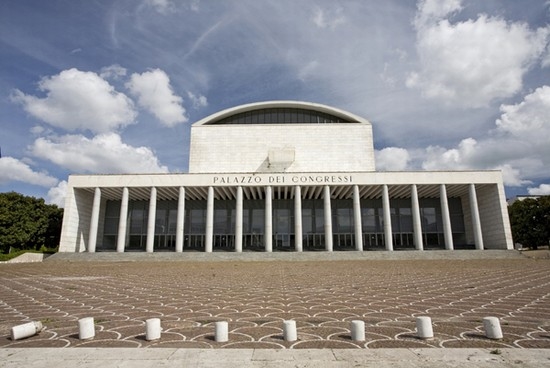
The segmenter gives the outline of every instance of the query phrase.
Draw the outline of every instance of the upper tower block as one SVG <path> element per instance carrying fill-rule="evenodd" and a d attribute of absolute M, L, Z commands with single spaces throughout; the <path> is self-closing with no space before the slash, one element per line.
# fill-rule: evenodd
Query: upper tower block
<path fill-rule="evenodd" d="M 213 114 L 192 125 L 189 167 L 189 173 L 290 172 L 332 172 L 375 171 L 372 129 L 370 122 L 353 114 L 325 105 L 294 101 L 269 101 L 238 106 Z"/>

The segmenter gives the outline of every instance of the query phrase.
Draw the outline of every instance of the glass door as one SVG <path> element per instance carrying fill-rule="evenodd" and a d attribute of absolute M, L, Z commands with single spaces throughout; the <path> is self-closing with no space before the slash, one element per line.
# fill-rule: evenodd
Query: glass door
<path fill-rule="evenodd" d="M 274 249 L 284 251 L 288 251 L 293 250 L 294 244 L 294 235 L 291 227 L 293 226 L 290 209 L 286 208 L 279 208 L 273 210 L 274 234 Z"/>

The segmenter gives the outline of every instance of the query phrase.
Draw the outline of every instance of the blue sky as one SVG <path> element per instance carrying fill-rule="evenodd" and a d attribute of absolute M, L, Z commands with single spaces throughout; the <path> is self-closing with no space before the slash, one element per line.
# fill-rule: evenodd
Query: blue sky
<path fill-rule="evenodd" d="M 191 0 L 81 0 L 2 0 L 0 8 L 0 192 L 15 191 L 61 205 L 69 173 L 187 172 L 190 124 L 214 112 L 245 103 L 269 100 L 300 100 L 330 105 L 363 116 L 373 124 L 378 170 L 429 170 L 502 169 L 507 198 L 517 194 L 550 194 L 550 3 L 545 0 L 409 0 L 274 1 L 248 0 L 221 1 Z"/>

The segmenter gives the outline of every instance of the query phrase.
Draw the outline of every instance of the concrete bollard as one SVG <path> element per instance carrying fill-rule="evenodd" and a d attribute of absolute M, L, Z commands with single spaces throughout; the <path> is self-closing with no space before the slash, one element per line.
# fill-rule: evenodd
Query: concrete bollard
<path fill-rule="evenodd" d="M 215 341 L 218 342 L 227 342 L 229 338 L 228 337 L 228 322 L 226 321 L 219 321 L 215 323 Z"/>
<path fill-rule="evenodd" d="M 159 318 L 152 318 L 146 320 L 146 330 L 145 339 L 148 341 L 156 340 L 160 339 L 161 335 L 161 322 Z"/>
<path fill-rule="evenodd" d="M 416 323 L 417 337 L 421 338 L 422 339 L 430 339 L 434 338 L 432 325 L 431 318 L 427 316 L 416 317 Z"/>
<path fill-rule="evenodd" d="M 94 317 L 86 317 L 78 320 L 79 332 L 79 339 L 82 340 L 94 338 L 95 334 Z"/>
<path fill-rule="evenodd" d="M 42 330 L 43 326 L 40 321 L 34 321 L 23 324 L 12 327 L 11 332 L 11 340 L 17 340 L 29 337 L 34 335 L 38 333 Z"/>
<path fill-rule="evenodd" d="M 499 320 L 497 317 L 484 317 L 483 321 L 485 332 L 486 337 L 490 339 L 501 339 L 503 338 L 503 334 L 501 328 Z"/>
<path fill-rule="evenodd" d="M 297 339 L 296 321 L 292 320 L 287 320 L 283 322 L 283 337 L 285 341 L 296 341 Z"/>
<path fill-rule="evenodd" d="M 355 320 L 351 321 L 351 339 L 354 341 L 365 341 L 365 322 L 363 321 L 358 320 Z"/>

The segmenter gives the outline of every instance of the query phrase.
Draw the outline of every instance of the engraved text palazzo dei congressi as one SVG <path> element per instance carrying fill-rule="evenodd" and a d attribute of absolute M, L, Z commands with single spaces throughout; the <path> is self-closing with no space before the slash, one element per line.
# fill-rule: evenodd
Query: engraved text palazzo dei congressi
<path fill-rule="evenodd" d="M 288 174 L 284 175 L 228 175 L 212 176 L 212 184 L 218 185 L 221 184 L 231 184 L 258 185 L 287 184 L 291 185 L 308 184 L 351 184 L 353 181 L 352 175 L 326 175 L 318 174 L 314 175 L 302 174 Z"/>

